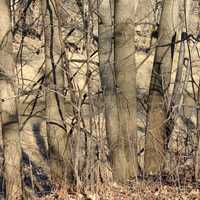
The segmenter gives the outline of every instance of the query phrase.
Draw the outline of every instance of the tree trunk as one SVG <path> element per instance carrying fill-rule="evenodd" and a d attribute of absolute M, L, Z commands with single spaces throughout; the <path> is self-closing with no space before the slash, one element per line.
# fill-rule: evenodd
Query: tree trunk
<path fill-rule="evenodd" d="M 200 104 L 200 82 L 199 80 L 198 94 L 197 99 L 198 97 L 197 102 L 197 107 L 198 105 L 197 110 L 197 148 L 195 158 L 195 179 L 196 181 L 200 181 L 200 106 L 199 108 Z"/>
<path fill-rule="evenodd" d="M 11 23 L 9 7 L 9 1 L 5 0 L 0 0 L 0 12 L 3 17 L 0 18 L 1 29 L 0 30 L 0 67 L 1 75 L 0 82 L 1 88 L 0 92 L 1 104 L 1 117 L 2 129 L 4 152 L 4 176 L 6 184 L 6 200 L 22 199 L 22 189 L 21 166 L 21 151 L 19 131 L 18 122 L 18 118 L 17 103 L 16 94 L 15 65 L 13 54 L 12 42 Z"/>
<path fill-rule="evenodd" d="M 114 62 L 116 77 L 117 97 L 118 111 L 119 115 L 120 135 L 120 140 L 124 149 L 126 161 L 123 165 L 127 167 L 126 176 L 128 178 L 137 176 L 138 172 L 137 149 L 137 137 L 136 116 L 136 112 L 137 108 L 136 103 L 136 75 L 135 52 L 135 44 L 134 40 L 135 30 L 135 0 L 126 0 L 128 1 L 120 0 L 116 0 L 114 7 Z"/>
<path fill-rule="evenodd" d="M 188 65 L 185 70 L 184 68 L 185 60 L 188 35 L 188 31 L 187 33 L 188 27 L 189 15 L 192 1 L 190 0 L 182 0 L 178 2 L 178 8 L 179 16 L 177 22 L 178 20 L 178 30 L 177 39 L 180 43 L 179 52 L 178 62 L 177 64 L 176 75 L 173 89 L 170 102 L 168 111 L 168 115 L 169 119 L 167 127 L 168 127 L 169 137 L 173 131 L 176 121 L 176 120 L 179 115 L 180 111 L 183 101 L 184 94 L 184 89 L 189 76 L 189 69 Z"/>
<path fill-rule="evenodd" d="M 102 1 L 98 0 L 98 6 L 99 22 L 98 26 L 99 34 L 99 54 L 100 72 L 101 84 L 103 92 L 105 107 L 106 131 L 111 157 L 111 163 L 113 175 L 114 180 L 119 181 L 126 181 L 126 160 L 120 136 L 119 118 L 118 114 L 117 105 L 116 92 L 115 75 L 113 61 L 112 39 L 113 35 L 112 22 L 112 13 L 111 9 L 110 0 L 104 0 Z"/>
<path fill-rule="evenodd" d="M 51 173 L 52 178 L 54 182 L 66 182 L 71 183 L 72 179 L 71 174 L 71 168 L 69 164 L 69 157 L 67 147 L 68 140 L 68 136 L 66 128 L 64 112 L 64 75 L 63 56 L 62 45 L 60 39 L 59 25 L 57 13 L 57 2 L 48 0 L 41 0 L 44 27 L 45 43 L 45 58 L 46 68 L 45 72 L 46 80 L 46 108 L 47 126 L 47 130 L 49 150 L 49 161 Z"/>
<path fill-rule="evenodd" d="M 175 21 L 177 17 L 176 16 L 178 12 L 178 7 L 175 3 L 177 2 L 173 0 L 163 0 L 163 8 L 160 21 L 159 33 L 158 42 L 156 49 L 150 85 L 149 94 L 148 107 L 147 122 L 145 144 L 144 170 L 147 175 L 153 175 L 159 173 L 163 169 L 165 160 L 165 142 L 167 138 L 166 125 L 167 118 L 168 90 L 170 85 L 171 73 L 173 58 L 175 42 L 176 34 L 175 29 L 176 25 Z"/>

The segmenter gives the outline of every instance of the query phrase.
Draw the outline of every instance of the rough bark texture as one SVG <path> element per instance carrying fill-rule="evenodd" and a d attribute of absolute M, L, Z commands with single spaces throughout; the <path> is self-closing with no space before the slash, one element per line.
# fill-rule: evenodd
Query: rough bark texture
<path fill-rule="evenodd" d="M 5 0 L 0 0 L 0 12 L 3 17 L 0 18 L 1 29 L 0 30 L 0 69 L 1 73 L 0 78 L 1 91 L 0 89 L 1 107 L 1 113 L 2 133 L 3 137 L 4 157 L 4 176 L 6 184 L 6 200 L 22 199 L 22 191 L 21 168 L 21 151 L 19 131 L 18 124 L 18 117 L 17 106 L 15 82 L 15 63 L 13 55 L 12 42 L 11 23 L 9 7 L 9 1 Z"/>
<path fill-rule="evenodd" d="M 111 9 L 110 0 L 98 1 L 99 24 L 98 28 L 99 32 L 99 52 L 100 74 L 101 82 L 104 98 L 105 108 L 106 130 L 109 146 L 111 157 L 111 161 L 113 176 L 114 180 L 121 181 L 126 180 L 126 163 L 125 156 L 122 144 L 120 141 L 121 140 L 120 135 L 119 119 L 118 115 L 116 93 L 115 77 L 113 61 L 112 39 L 113 35 L 112 22 L 112 13 Z"/>
<path fill-rule="evenodd" d="M 52 179 L 57 182 L 66 181 L 71 183 L 71 177 L 69 172 L 71 168 L 69 165 L 68 153 L 67 149 L 68 137 L 66 130 L 64 115 L 64 100 L 63 96 L 64 88 L 64 73 L 63 60 L 62 55 L 63 55 L 61 43 L 60 38 L 58 17 L 56 7 L 57 9 L 57 2 L 53 1 L 45 0 L 41 0 L 42 8 L 44 25 L 45 43 L 45 58 L 46 68 L 45 72 L 46 76 L 46 104 L 47 130 L 49 150 L 49 161 L 51 172 Z"/>
<path fill-rule="evenodd" d="M 124 146 L 125 158 L 124 167 L 126 167 L 126 177 L 129 178 L 138 175 L 137 148 L 137 144 L 136 137 L 137 139 L 136 114 L 136 77 L 135 54 L 135 44 L 134 40 L 135 28 L 134 22 L 135 16 L 135 0 L 129 0 L 126 1 L 122 0 L 116 0 L 114 7 L 114 63 L 116 75 L 117 97 L 118 108 L 120 128 L 120 141 L 122 142 L 122 146 Z"/>
<path fill-rule="evenodd" d="M 176 32 L 175 31 L 176 24 L 175 21 L 176 17 L 174 13 L 178 13 L 177 10 L 175 12 L 174 9 L 178 9 L 178 7 L 175 3 L 177 2 L 173 0 L 163 0 L 163 8 L 160 21 L 159 33 L 158 42 L 156 49 L 152 74 L 150 85 L 149 93 L 148 108 L 147 123 L 145 143 L 144 169 L 145 173 L 152 175 L 159 173 L 163 169 L 165 160 L 165 142 L 167 138 L 166 126 L 167 116 L 166 109 L 167 111 L 168 97 L 168 90 L 170 85 L 171 73 L 173 59 L 174 45 Z"/>

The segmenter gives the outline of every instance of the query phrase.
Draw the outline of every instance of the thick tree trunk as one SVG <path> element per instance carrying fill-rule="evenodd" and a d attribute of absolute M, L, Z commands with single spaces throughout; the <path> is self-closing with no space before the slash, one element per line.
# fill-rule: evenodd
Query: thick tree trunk
<path fill-rule="evenodd" d="M 168 90 L 170 85 L 171 73 L 173 58 L 175 38 L 176 34 L 175 30 L 176 24 L 175 22 L 178 11 L 178 7 L 175 3 L 177 2 L 173 0 L 163 0 L 163 8 L 160 21 L 159 33 L 158 42 L 156 49 L 149 92 L 147 123 L 145 143 L 144 169 L 145 173 L 152 175 L 156 174 L 160 172 L 164 166 L 165 158 L 165 142 L 167 138 L 166 126 L 167 116 Z"/>
<path fill-rule="evenodd" d="M 123 165 L 127 167 L 126 176 L 128 178 L 135 176 L 137 176 L 138 172 L 137 151 L 137 141 L 136 112 L 137 108 L 136 103 L 136 72 L 134 39 L 135 31 L 134 18 L 135 20 L 135 0 L 126 0 L 128 1 L 120 0 L 116 0 L 114 7 L 114 63 L 116 75 L 117 98 L 118 108 L 120 127 L 120 140 L 124 149 L 126 161 Z"/>
<path fill-rule="evenodd" d="M 15 62 L 13 56 L 12 42 L 11 23 L 9 7 L 9 1 L 5 0 L 0 0 L 0 12 L 3 17 L 0 18 L 1 29 L 0 30 L 0 68 L 1 74 L 0 83 L 1 87 L 0 91 L 1 105 L 1 117 L 2 129 L 4 152 L 4 176 L 6 184 L 6 200 L 22 199 L 22 189 L 21 166 L 21 151 L 19 131 L 18 122 L 18 116 L 17 107 L 15 79 Z"/>
<path fill-rule="evenodd" d="M 103 92 L 105 107 L 106 130 L 109 146 L 111 157 L 111 161 L 113 176 L 114 180 L 120 181 L 124 181 L 126 178 L 126 160 L 121 140 L 120 134 L 119 119 L 117 107 L 116 91 L 115 76 L 113 61 L 112 39 L 113 35 L 112 22 L 112 13 L 111 9 L 110 0 L 102 0 L 104 1 L 98 0 L 99 27 L 98 25 L 99 33 L 99 53 L 100 73 L 101 83 Z"/>
<path fill-rule="evenodd" d="M 64 98 L 63 94 L 64 90 L 64 76 L 63 57 L 62 45 L 60 39 L 59 25 L 57 13 L 57 5 L 54 0 L 53 1 L 47 0 L 41 0 L 42 8 L 44 25 L 45 45 L 45 58 L 46 68 L 45 72 L 46 78 L 46 104 L 47 130 L 49 150 L 49 161 L 52 179 L 57 182 L 66 182 L 71 183 L 72 178 L 69 172 L 71 168 L 69 165 L 69 160 L 67 147 L 68 139 L 65 122 L 64 115 Z"/>

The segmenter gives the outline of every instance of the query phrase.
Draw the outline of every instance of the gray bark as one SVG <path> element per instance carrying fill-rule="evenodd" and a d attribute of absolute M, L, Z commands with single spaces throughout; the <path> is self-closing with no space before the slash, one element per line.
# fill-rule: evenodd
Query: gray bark
<path fill-rule="evenodd" d="M 123 147 L 121 140 L 120 134 L 119 119 L 117 106 L 116 89 L 115 77 L 114 66 L 112 43 L 113 32 L 112 25 L 112 14 L 110 0 L 105 0 L 101 1 L 98 1 L 98 5 L 99 23 L 98 27 L 99 33 L 99 54 L 100 72 L 101 84 L 103 91 L 104 100 L 105 106 L 105 118 L 106 132 L 110 151 L 112 171 L 114 180 L 120 181 L 124 181 L 126 178 L 126 160 Z"/>
<path fill-rule="evenodd" d="M 125 1 L 123 0 L 116 0 L 114 7 L 114 63 L 116 76 L 117 96 L 118 111 L 119 115 L 120 131 L 120 140 L 124 148 L 126 160 L 124 164 L 127 168 L 126 174 L 127 178 L 137 176 L 138 172 L 137 149 L 137 138 L 136 115 L 136 109 L 137 111 L 136 102 L 136 75 L 135 52 L 135 44 L 134 40 L 135 30 L 135 5 L 136 1 L 130 0 Z"/>
<path fill-rule="evenodd" d="M 155 54 L 151 80 L 150 84 L 148 106 L 147 122 L 145 142 L 144 170 L 146 174 L 153 175 L 159 173 L 163 169 L 165 162 L 165 153 L 166 149 L 165 147 L 167 136 L 166 128 L 167 114 L 168 94 L 168 90 L 170 85 L 171 73 L 173 58 L 174 46 L 176 30 L 176 21 L 178 10 L 177 2 L 173 0 L 163 0 L 163 7 L 160 21 L 159 34 L 156 50 Z"/>
<path fill-rule="evenodd" d="M 0 18 L 1 29 L 0 30 L 0 69 L 1 73 L 0 78 L 1 91 L 0 89 L 1 107 L 1 113 L 2 133 L 3 137 L 4 157 L 4 176 L 6 184 L 6 199 L 9 200 L 18 199 L 22 199 L 22 190 L 21 167 L 21 151 L 19 131 L 18 124 L 18 117 L 16 92 L 15 67 L 15 63 L 13 55 L 12 41 L 11 24 L 10 13 L 9 8 L 9 4 L 7 0 L 2 0 L 0 3 L 0 12 L 3 17 Z"/>

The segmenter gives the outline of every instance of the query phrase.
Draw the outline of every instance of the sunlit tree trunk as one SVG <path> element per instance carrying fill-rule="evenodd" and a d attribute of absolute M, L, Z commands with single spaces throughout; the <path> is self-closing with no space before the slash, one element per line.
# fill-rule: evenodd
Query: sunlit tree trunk
<path fill-rule="evenodd" d="M 1 105 L 1 113 L 2 133 L 3 137 L 4 157 L 4 176 L 6 184 L 6 200 L 22 199 L 22 188 L 21 165 L 21 151 L 18 121 L 17 101 L 16 94 L 16 88 L 17 90 L 15 79 L 15 63 L 13 55 L 12 39 L 11 26 L 11 22 L 9 6 L 9 1 L 5 0 L 0 0 L 0 12 L 2 16 L 0 19 L 1 28 L 0 29 L 0 72 L 1 70 L 0 79 L 0 83 L 1 87 L 0 91 Z"/>
<path fill-rule="evenodd" d="M 60 37 L 58 15 L 58 11 L 54 9 L 56 9 L 58 5 L 58 1 L 42 0 L 41 2 L 44 26 L 45 44 L 45 60 L 46 68 L 45 73 L 46 79 L 45 83 L 46 91 L 46 108 L 47 126 L 47 130 L 49 150 L 49 161 L 52 179 L 57 182 L 62 182 L 66 181 L 71 184 L 72 179 L 70 171 L 71 167 L 69 164 L 69 160 L 67 147 L 68 139 L 66 128 L 64 112 L 64 98 L 63 94 L 64 90 L 64 73 L 63 58 L 63 54 Z"/>
<path fill-rule="evenodd" d="M 137 109 L 136 104 L 136 75 L 135 52 L 135 43 L 134 39 L 135 31 L 135 26 L 134 22 L 135 16 L 135 8 L 136 0 L 115 0 L 114 3 L 114 63 L 116 76 L 117 98 L 118 110 L 119 116 L 120 134 L 119 138 L 125 153 L 125 158 L 124 166 L 126 169 L 126 177 L 129 178 L 138 175 L 137 149 L 137 141 L 136 112 Z"/>
<path fill-rule="evenodd" d="M 102 0 L 104 1 L 99 0 L 98 3 L 99 25 L 98 24 L 99 36 L 99 56 L 100 70 L 101 84 L 103 92 L 105 106 L 105 110 L 106 130 L 109 146 L 111 157 L 111 161 L 113 176 L 114 180 L 123 181 L 126 179 L 126 160 L 121 140 L 120 135 L 119 119 L 117 107 L 116 88 L 115 79 L 115 75 L 113 62 L 114 62 L 113 58 L 112 39 L 113 35 L 112 20 L 112 12 L 111 7 L 110 0 Z"/>
<path fill-rule="evenodd" d="M 172 134 L 175 124 L 183 102 L 184 96 L 184 90 L 186 83 L 188 80 L 190 67 L 186 65 L 186 68 L 184 68 L 185 62 L 185 57 L 187 56 L 186 52 L 187 48 L 187 42 L 189 32 L 188 34 L 187 32 L 188 28 L 189 16 L 192 1 L 190 0 L 183 0 L 178 2 L 179 16 L 177 22 L 178 26 L 177 31 L 177 37 L 176 42 L 177 40 L 180 44 L 179 49 L 179 55 L 177 64 L 176 73 L 175 79 L 170 102 L 168 110 L 168 120 L 167 124 L 169 136 L 168 137 Z M 189 61 L 188 64 L 190 64 Z"/>
<path fill-rule="evenodd" d="M 166 126 L 167 116 L 168 90 L 170 85 L 171 73 L 173 58 L 176 32 L 176 25 L 175 21 L 177 17 L 178 9 L 177 2 L 173 0 L 163 0 L 163 8 L 160 21 L 159 34 L 155 55 L 149 92 L 148 107 L 147 122 L 145 142 L 144 170 L 146 174 L 153 175 L 159 173 L 163 169 L 165 160 L 165 142 L 167 138 Z"/>

